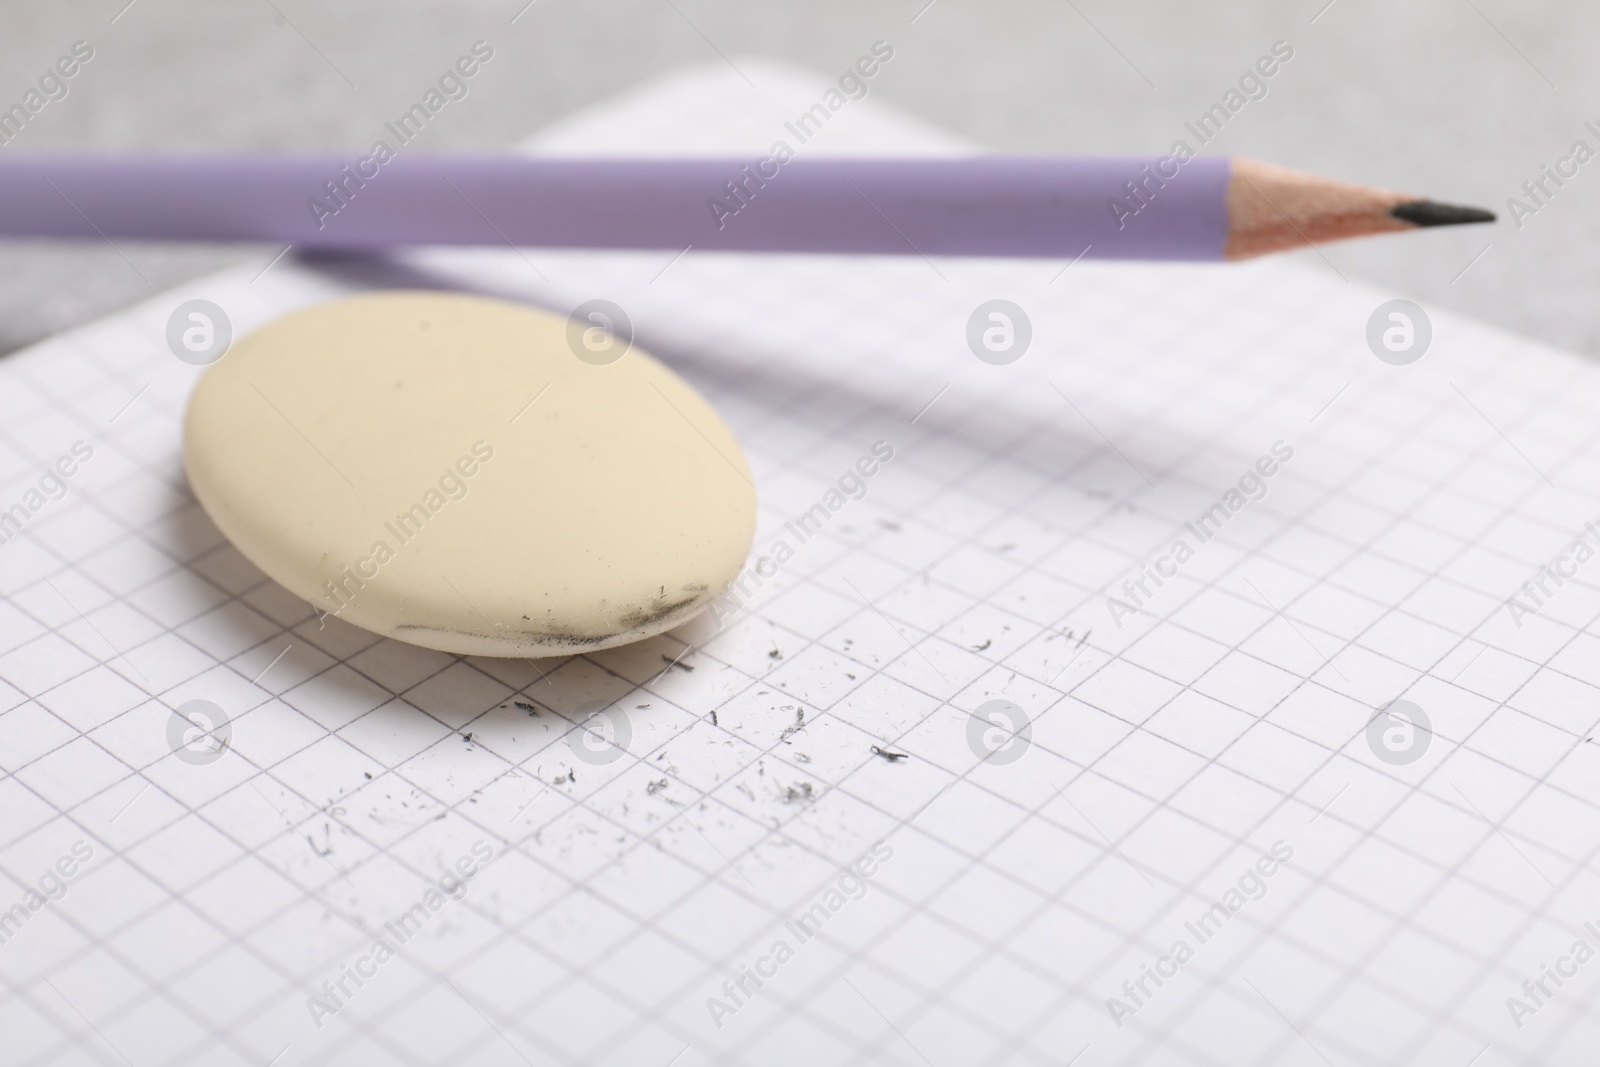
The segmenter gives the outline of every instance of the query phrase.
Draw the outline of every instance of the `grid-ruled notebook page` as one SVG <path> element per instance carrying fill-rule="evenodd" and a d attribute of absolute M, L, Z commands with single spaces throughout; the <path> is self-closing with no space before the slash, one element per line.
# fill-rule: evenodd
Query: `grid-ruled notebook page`
<path fill-rule="evenodd" d="M 1588 631 L 1600 610 L 1598 370 L 1576 359 L 1437 312 L 1425 357 L 1402 367 L 1375 358 L 1366 324 L 1390 295 L 1347 282 L 1317 260 L 1231 267 L 567 253 L 483 249 L 377 262 L 260 261 L 0 360 L 0 509 L 12 509 L 0 571 L 0 1061 L 9 1064 L 858 1064 L 951 1067 L 968 1064 L 1579 1064 L 1593 1061 L 1599 948 L 1600 644 Z M 181 411 L 197 372 L 167 350 L 166 320 L 184 299 L 213 300 L 241 333 L 289 310 L 368 286 L 457 286 L 568 310 L 599 297 L 625 307 L 639 338 L 706 394 L 743 443 L 759 492 L 757 544 L 737 590 L 692 624 L 650 642 L 565 660 L 465 659 L 394 643 L 318 615 L 247 564 L 193 502 L 179 462 Z M 763 154 L 831 80 L 743 61 L 677 77 L 554 129 L 536 143 L 553 152 Z M 806 153 L 961 151 L 868 98 L 839 108 Z M 229 718 L 220 749 L 173 712 L 201 699 Z M 973 314 L 996 299 L 1020 308 L 1032 339 L 1013 363 L 1019 319 Z"/>

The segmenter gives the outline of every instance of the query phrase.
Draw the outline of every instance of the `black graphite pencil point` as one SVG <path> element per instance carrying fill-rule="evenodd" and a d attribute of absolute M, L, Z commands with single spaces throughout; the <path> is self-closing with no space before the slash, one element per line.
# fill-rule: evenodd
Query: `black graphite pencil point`
<path fill-rule="evenodd" d="M 1442 203 L 1430 200 L 1418 200 L 1398 204 L 1389 211 L 1392 216 L 1420 227 L 1429 227 L 1492 222 L 1496 219 L 1495 213 L 1484 209 Z"/>

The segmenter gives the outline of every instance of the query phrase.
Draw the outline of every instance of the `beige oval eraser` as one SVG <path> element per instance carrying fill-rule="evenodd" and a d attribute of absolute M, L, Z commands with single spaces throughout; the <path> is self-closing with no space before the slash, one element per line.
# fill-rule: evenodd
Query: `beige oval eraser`
<path fill-rule="evenodd" d="M 598 650 L 650 636 L 685 622 L 727 589 L 746 560 L 754 533 L 755 497 L 748 466 L 734 437 L 705 400 L 670 369 L 623 339 L 526 306 L 468 295 L 410 291 L 362 294 L 295 312 L 245 337 L 204 373 L 191 396 L 184 428 L 184 459 L 192 488 L 208 515 L 244 556 L 277 582 L 318 608 L 378 634 L 447 652 L 492 656 L 551 656 Z M 603 363 L 590 348 L 622 355 Z"/>

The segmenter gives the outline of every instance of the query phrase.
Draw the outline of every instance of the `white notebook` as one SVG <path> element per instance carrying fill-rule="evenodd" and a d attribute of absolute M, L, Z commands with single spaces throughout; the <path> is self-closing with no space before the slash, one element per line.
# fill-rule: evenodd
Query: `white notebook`
<path fill-rule="evenodd" d="M 1600 371 L 1580 360 L 1437 311 L 1422 359 L 1390 366 L 1368 348 L 1368 318 L 1395 295 L 1347 282 L 1315 256 L 1232 266 L 562 253 L 484 248 L 342 264 L 268 260 L 204 280 L 0 361 L 0 687 L 0 1064 L 605 1064 L 630 1065 L 1577 1064 L 1594 1062 L 1600 939 L 1600 746 L 1588 738 L 1600 714 L 1599 518 Z M 181 412 L 198 371 L 168 351 L 165 324 L 184 299 L 215 301 L 239 334 L 294 308 L 377 286 L 453 285 L 567 311 L 593 297 L 620 303 L 650 349 L 702 388 L 743 442 L 759 487 L 760 529 L 742 593 L 677 633 L 605 653 L 554 661 L 463 659 L 373 638 L 294 599 L 231 549 L 191 497 L 179 459 Z M 809 154 L 967 152 L 972 147 L 865 100 L 846 99 L 803 147 L 784 125 L 821 101 L 836 78 L 744 60 L 671 77 L 545 132 L 533 151 L 763 155 L 778 138 Z M 969 318 L 991 299 L 1022 308 L 1032 339 L 1015 363 L 984 363 L 968 345 Z M 173 712 L 207 700 L 230 720 L 220 749 Z"/>

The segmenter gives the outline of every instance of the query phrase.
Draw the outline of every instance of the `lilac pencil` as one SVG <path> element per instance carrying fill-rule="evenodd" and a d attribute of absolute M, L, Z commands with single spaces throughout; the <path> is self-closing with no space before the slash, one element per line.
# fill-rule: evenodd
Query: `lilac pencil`
<path fill-rule="evenodd" d="M 0 161 L 0 237 L 275 242 L 306 249 L 362 250 L 417 245 L 490 245 L 716 251 L 1186 260 L 1236 259 L 1327 240 L 1417 227 L 1492 220 L 1491 213 L 1334 181 L 1247 160 L 1220 157 L 1094 158 L 991 156 L 955 159 L 546 159 L 510 156 L 343 157 L 326 155 L 160 156 L 41 156 Z"/>

